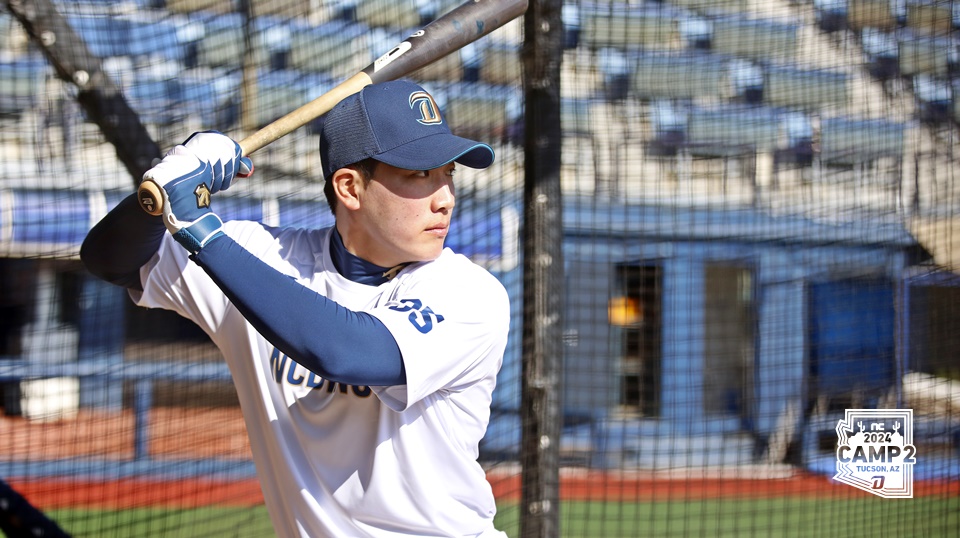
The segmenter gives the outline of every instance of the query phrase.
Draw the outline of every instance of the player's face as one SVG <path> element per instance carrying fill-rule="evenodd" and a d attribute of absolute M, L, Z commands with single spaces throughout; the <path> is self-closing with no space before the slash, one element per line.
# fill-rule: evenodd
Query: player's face
<path fill-rule="evenodd" d="M 455 201 L 454 177 L 455 165 L 451 164 L 431 170 L 406 170 L 379 162 L 373 177 L 364 184 L 360 193 L 358 210 L 355 215 L 359 233 L 350 238 L 348 248 L 356 255 L 378 265 L 390 267 L 406 262 L 427 261 L 439 257 L 448 232 Z"/>

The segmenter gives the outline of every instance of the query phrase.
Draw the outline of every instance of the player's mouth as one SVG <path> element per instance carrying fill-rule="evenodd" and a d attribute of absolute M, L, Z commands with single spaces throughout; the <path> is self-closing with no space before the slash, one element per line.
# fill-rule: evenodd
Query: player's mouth
<path fill-rule="evenodd" d="M 444 224 L 438 224 L 433 226 L 432 226 L 425 229 L 425 232 L 431 235 L 434 235 L 438 237 L 445 237 L 448 232 L 448 225 Z"/>

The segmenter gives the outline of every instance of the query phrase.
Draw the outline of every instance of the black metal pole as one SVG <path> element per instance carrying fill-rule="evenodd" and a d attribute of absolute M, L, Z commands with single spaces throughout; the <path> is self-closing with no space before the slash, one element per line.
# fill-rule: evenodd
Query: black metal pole
<path fill-rule="evenodd" d="M 521 442 L 522 483 L 520 532 L 522 537 L 552 538 L 559 535 L 559 439 L 562 419 L 560 401 L 562 362 L 561 325 L 563 298 L 562 219 L 560 179 L 561 137 L 560 114 L 560 69 L 562 58 L 562 0 L 531 0 L 524 21 L 525 39 L 522 51 L 523 64 L 525 173 L 524 195 L 523 270 L 523 307 L 521 416 L 523 427 Z"/>
<path fill-rule="evenodd" d="M 22 25 L 33 42 L 44 54 L 60 79 L 72 84 L 77 88 L 76 100 L 85 111 L 89 119 L 97 124 L 107 141 L 115 147 L 118 157 L 131 175 L 135 186 L 139 184 L 142 176 L 152 165 L 153 160 L 161 156 L 161 150 L 140 121 L 138 115 L 128 104 L 118 88 L 102 69 L 100 59 L 89 50 L 82 38 L 77 35 L 49 0 L 6 0 L 6 4 L 13 15 Z"/>

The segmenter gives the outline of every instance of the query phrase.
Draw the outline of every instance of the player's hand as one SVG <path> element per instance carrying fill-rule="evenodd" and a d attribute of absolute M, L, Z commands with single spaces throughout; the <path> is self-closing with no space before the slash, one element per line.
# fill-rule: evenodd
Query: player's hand
<path fill-rule="evenodd" d="M 182 144 L 175 147 L 159 163 L 144 174 L 143 182 L 151 181 L 158 186 L 163 200 L 163 216 L 164 224 L 177 241 L 192 253 L 196 253 L 208 242 L 221 233 L 222 221 L 211 209 L 212 194 L 228 188 L 234 177 L 246 177 L 253 173 L 253 164 L 249 158 L 241 156 L 240 146 L 233 140 L 217 132 L 203 132 L 194 134 Z"/>

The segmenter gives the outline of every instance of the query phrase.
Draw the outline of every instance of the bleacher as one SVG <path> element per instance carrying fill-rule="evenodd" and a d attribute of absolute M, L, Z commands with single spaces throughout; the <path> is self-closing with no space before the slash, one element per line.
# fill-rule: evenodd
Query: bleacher
<path fill-rule="evenodd" d="M 843 183 L 852 153 L 903 166 L 905 142 L 936 145 L 937 129 L 955 129 L 960 118 L 956 91 L 960 63 L 959 18 L 947 4 L 930 0 L 910 0 L 900 7 L 886 0 L 820 0 L 757 5 L 741 0 L 599 1 L 565 3 L 564 98 L 589 104 L 599 102 L 619 108 L 605 134 L 591 132 L 593 121 L 577 120 L 581 128 L 564 136 L 590 140 L 590 144 L 566 144 L 589 161 L 600 155 L 630 155 L 631 165 L 593 167 L 593 177 L 566 178 L 564 184 L 576 192 L 584 188 L 598 192 L 615 185 L 613 195 L 644 192 L 644 170 L 685 168 L 678 158 L 712 169 L 704 160 L 755 157 L 762 164 L 733 179 L 760 194 L 751 203 L 775 203 L 791 184 Z M 204 0 L 132 0 L 124 2 L 62 0 L 57 3 L 74 29 L 100 58 L 162 147 L 173 144 L 197 128 L 215 128 L 230 133 L 246 132 L 265 125 L 363 67 L 410 32 L 459 4 L 454 0 L 417 1 L 343 0 L 319 5 L 260 0 L 249 3 L 253 18 L 247 21 L 241 3 Z M 497 143 L 520 144 L 520 22 L 514 24 L 412 75 L 437 94 L 458 133 L 495 133 Z M 53 76 L 31 46 L 14 45 L 15 23 L 6 14 L 0 27 L 1 114 L 15 120 L 20 111 L 40 106 L 43 84 Z M 877 121 L 891 122 L 901 142 L 896 148 L 870 128 L 859 134 L 868 151 L 829 131 L 840 124 L 873 125 Z M 244 93 L 243 62 L 255 65 L 256 101 Z M 812 131 L 798 143 L 785 126 L 789 123 Z M 47 102 L 69 97 L 69 91 L 55 85 Z M 832 59 L 845 54 L 860 59 L 851 66 Z M 316 129 L 309 128 L 290 136 L 313 137 Z M 726 137 L 712 134 L 724 126 L 733 130 Z M 915 133 L 917 122 L 930 132 Z M 575 102 L 572 110 L 590 109 Z"/>

